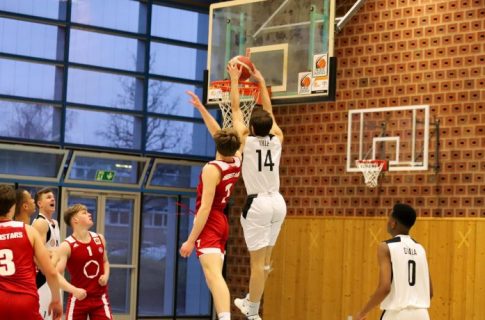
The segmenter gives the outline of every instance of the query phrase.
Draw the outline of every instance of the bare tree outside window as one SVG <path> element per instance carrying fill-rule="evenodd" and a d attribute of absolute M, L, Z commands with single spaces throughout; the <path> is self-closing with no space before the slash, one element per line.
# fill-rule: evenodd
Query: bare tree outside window
<path fill-rule="evenodd" d="M 38 139 L 41 137 L 50 137 L 52 134 L 52 130 L 43 125 L 52 121 L 52 112 L 41 105 L 25 105 L 21 108 L 19 107 L 20 103 L 14 103 L 17 107 L 15 110 L 14 121 L 9 126 L 9 130 L 12 135 L 19 138 L 28 139 Z"/>
<path fill-rule="evenodd" d="M 60 134 L 59 129 L 60 113 L 58 108 L 47 105 L 39 104 L 30 104 L 19 102 L 4 102 L 2 108 L 2 115 L 0 119 L 0 135 L 9 137 L 32 140 L 38 140 L 55 141 L 59 140 Z"/>
<path fill-rule="evenodd" d="M 146 138 L 146 150 L 156 150 L 162 152 L 168 152 L 185 153 L 191 151 L 191 140 L 190 124 L 156 117 L 151 117 L 146 119 L 147 123 Z M 118 114 L 112 114 L 106 128 L 97 131 L 98 134 L 111 142 L 114 147 L 123 148 L 134 148 L 133 144 L 140 140 L 141 134 L 141 124 L 143 119 L 135 117 L 125 117 Z M 150 81 L 148 91 L 148 109 L 151 113 L 166 114 L 174 114 L 174 111 L 180 102 L 180 98 L 172 99 L 167 99 L 169 93 L 173 85 L 156 81 Z M 124 94 L 119 96 L 118 106 L 128 106 L 139 105 L 138 101 L 141 94 L 141 88 L 138 88 L 137 81 L 128 81 L 121 79 L 122 84 L 124 88 Z"/>

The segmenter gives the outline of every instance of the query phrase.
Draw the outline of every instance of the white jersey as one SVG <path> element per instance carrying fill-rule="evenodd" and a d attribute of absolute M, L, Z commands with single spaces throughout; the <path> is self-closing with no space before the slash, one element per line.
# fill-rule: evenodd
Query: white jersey
<path fill-rule="evenodd" d="M 399 235 L 391 239 L 386 241 L 389 248 L 392 266 L 392 270 L 391 291 L 381 304 L 381 309 L 386 310 L 401 310 L 407 308 L 422 308 L 427 309 L 430 305 L 430 286 L 428 265 L 425 251 L 423 247 L 412 239 L 409 235 Z"/>
<path fill-rule="evenodd" d="M 43 214 L 39 213 L 37 217 L 34 220 L 34 221 L 38 219 L 43 219 L 48 223 L 49 229 L 47 233 L 47 237 L 46 242 L 45 244 L 47 248 L 55 248 L 59 247 L 60 243 L 60 229 L 57 220 L 53 219 L 49 221 Z"/>
<path fill-rule="evenodd" d="M 279 171 L 282 147 L 281 142 L 276 136 L 270 135 L 263 137 L 247 136 L 243 152 L 242 174 L 247 193 L 249 195 L 267 192 L 279 192 L 280 181 L 279 176 Z"/>
<path fill-rule="evenodd" d="M 39 270 L 36 275 L 36 284 L 38 289 L 39 299 L 39 312 L 44 320 L 51 320 L 53 315 L 49 315 L 49 307 L 51 300 L 51 292 L 44 275 Z M 46 239 L 44 239 L 46 248 L 55 248 L 59 247 L 60 243 L 60 231 L 59 226 L 57 220 L 52 219 L 50 222 L 43 214 L 39 213 L 35 220 L 40 219 L 45 220 L 48 224 L 49 228 L 47 232 Z"/>

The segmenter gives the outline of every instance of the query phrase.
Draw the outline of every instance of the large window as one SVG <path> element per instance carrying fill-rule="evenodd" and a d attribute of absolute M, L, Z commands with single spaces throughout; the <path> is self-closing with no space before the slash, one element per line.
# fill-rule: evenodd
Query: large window
<path fill-rule="evenodd" d="M 69 52 L 70 61 L 84 64 L 128 70 L 133 71 L 143 71 L 144 59 L 144 54 L 138 55 L 138 49 L 139 45 L 143 49 L 142 43 L 135 39 L 99 33 L 91 32 L 75 29 L 71 29 L 70 38 L 70 54 Z M 140 50 L 142 54 L 144 50 Z"/>
<path fill-rule="evenodd" d="M 37 103 L 27 103 L 18 101 L 4 100 L 0 100 L 0 108 L 2 111 L 2 115 L 0 118 L 0 137 L 7 138 L 14 138 L 30 140 L 38 140 L 52 142 L 58 142 L 60 138 L 61 108 L 59 107 Z"/>
<path fill-rule="evenodd" d="M 146 21 L 146 17 L 141 15 L 141 11 L 147 11 L 139 9 L 143 6 L 139 1 L 127 0 L 84 0 L 80 1 L 72 1 L 72 21 L 77 23 L 131 32 L 145 32 L 145 28 L 140 28 L 140 25 L 144 26 L 143 22 Z M 31 0 L 35 2 L 40 0 Z"/>
<path fill-rule="evenodd" d="M 10 59 L 6 59 L 0 58 L 0 94 L 12 96 L 31 98 L 36 98 L 50 100 L 56 100 L 60 98 L 60 91 L 56 89 L 56 69 L 54 66 L 43 64 Z"/>
<path fill-rule="evenodd" d="M 78 190 L 68 196 L 64 205 L 81 202 L 87 205 L 96 223 L 96 228 L 105 234 L 112 263 L 111 281 L 118 284 L 110 286 L 111 302 L 118 319 L 134 319 L 137 312 L 139 316 L 175 319 L 180 316 L 207 319 L 211 316 L 210 295 L 195 255 L 188 260 L 177 257 L 181 239 L 186 237 L 193 223 L 194 192 L 202 165 L 215 154 L 215 145 L 199 113 L 190 103 L 186 91 L 193 91 L 202 99 L 203 73 L 206 66 L 208 18 L 207 11 L 178 6 L 176 1 L 92 0 L 0 0 L 0 110 L 0 142 L 1 178 L 7 181 L 38 184 L 45 183 L 64 190 L 75 187 L 89 190 L 86 194 Z M 139 196 L 138 200 L 109 194 L 127 190 Z M 210 110 L 213 116 L 219 118 L 218 110 Z M 36 145 L 25 149 L 10 146 Z M 137 300 L 132 295 L 136 290 L 140 296 Z"/>
<path fill-rule="evenodd" d="M 50 25 L 15 20 L 13 19 L 0 18 L 0 50 L 5 53 L 29 56 L 54 60 L 62 57 L 63 51 L 63 45 L 58 52 L 58 27 Z M 26 39 L 30 39 L 32 41 L 26 41 Z M 15 34 L 15 38 L 11 36 Z"/>
<path fill-rule="evenodd" d="M 140 254 L 139 300 L 138 311 L 139 316 L 193 316 L 197 315 L 206 316 L 210 315 L 210 296 L 209 291 L 203 279 L 202 271 L 196 257 L 192 255 L 189 259 L 181 259 L 177 253 L 178 247 L 187 237 L 193 222 L 193 211 L 195 207 L 195 198 L 180 198 L 172 196 L 145 195 L 142 218 L 142 236 Z M 175 278 L 175 269 L 178 264 L 178 277 Z M 179 236 L 177 240 L 177 222 L 179 229 Z"/>
<path fill-rule="evenodd" d="M 0 10 L 23 14 L 54 19 L 65 19 L 65 10 L 61 10 L 66 6 L 66 1 L 54 0 L 2 0 L 0 3 Z"/>
<path fill-rule="evenodd" d="M 153 6 L 152 11 L 152 20 L 157 22 L 152 24 L 151 32 L 152 36 L 167 38 L 183 41 L 207 44 L 208 40 L 208 32 L 206 32 L 206 27 L 208 24 L 208 15 L 206 14 L 190 11 L 180 9 L 161 6 Z M 162 21 L 164 23 L 158 23 Z"/>

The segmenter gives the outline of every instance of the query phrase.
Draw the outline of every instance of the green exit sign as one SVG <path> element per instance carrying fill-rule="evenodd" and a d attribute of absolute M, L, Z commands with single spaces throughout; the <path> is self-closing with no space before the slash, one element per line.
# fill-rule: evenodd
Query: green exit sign
<path fill-rule="evenodd" d="M 97 170 L 95 180 L 98 181 L 109 181 L 109 182 L 113 181 L 114 177 L 115 177 L 115 173 L 114 171 L 104 170 Z"/>

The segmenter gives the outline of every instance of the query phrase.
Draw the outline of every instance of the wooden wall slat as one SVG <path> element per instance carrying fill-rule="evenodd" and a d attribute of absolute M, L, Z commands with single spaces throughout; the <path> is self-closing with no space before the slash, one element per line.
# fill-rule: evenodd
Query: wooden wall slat
<path fill-rule="evenodd" d="M 376 249 L 379 242 L 390 238 L 386 230 L 386 218 L 287 218 L 273 255 L 274 270 L 270 276 L 265 293 L 263 318 L 268 320 L 279 319 L 309 319 L 313 320 L 344 319 L 356 312 L 367 300 L 375 289 L 378 279 L 377 258 Z M 411 235 L 426 248 L 435 293 L 430 310 L 431 319 L 449 320 L 462 319 L 478 320 L 485 318 L 485 304 L 481 302 L 485 293 L 485 220 L 477 219 L 431 219 L 420 218 Z M 377 308 L 369 315 L 369 319 L 378 319 L 381 312 Z"/>

